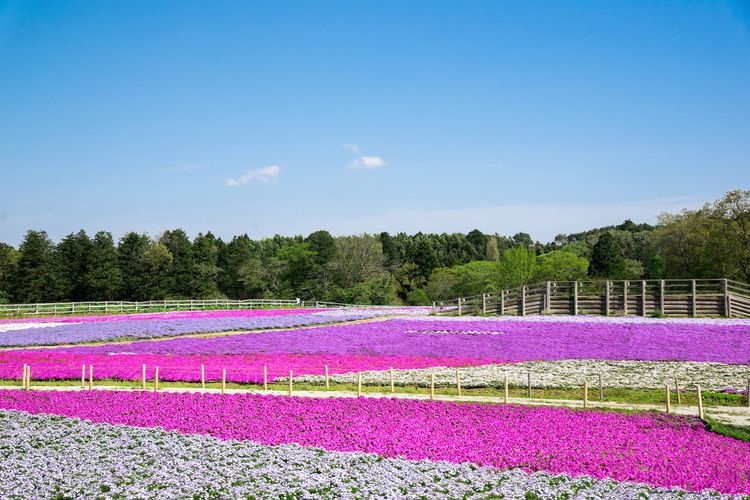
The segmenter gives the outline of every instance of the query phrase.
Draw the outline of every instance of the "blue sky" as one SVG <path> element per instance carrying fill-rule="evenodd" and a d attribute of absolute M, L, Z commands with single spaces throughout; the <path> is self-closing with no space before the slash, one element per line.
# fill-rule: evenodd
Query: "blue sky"
<path fill-rule="evenodd" d="M 659 212 L 699 206 L 731 189 L 750 188 L 750 6 L 742 2 L 440 2 L 436 1 L 308 2 L 41 2 L 0 0 L 0 241 L 17 244 L 28 229 L 46 229 L 55 240 L 78 229 L 112 231 L 116 239 L 129 230 L 153 233 L 182 226 L 191 235 L 210 230 L 223 237 L 245 233 L 255 238 L 278 234 L 307 234 L 320 228 L 339 234 L 388 231 L 464 232 L 476 227 L 488 233 L 512 234 L 522 230 L 545 242 L 560 233 L 620 222 L 626 217 L 652 223 Z"/>

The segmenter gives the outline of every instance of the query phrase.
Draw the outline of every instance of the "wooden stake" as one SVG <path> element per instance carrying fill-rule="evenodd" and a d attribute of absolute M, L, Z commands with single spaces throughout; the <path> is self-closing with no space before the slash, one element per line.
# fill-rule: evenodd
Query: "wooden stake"
<path fill-rule="evenodd" d="M 528 383 L 528 397 L 531 398 L 531 372 L 529 371 L 527 375 Z"/>
<path fill-rule="evenodd" d="M 85 388 L 85 380 L 86 368 L 85 363 L 83 366 L 82 364 L 81 381 L 81 387 L 82 389 Z"/>
<path fill-rule="evenodd" d="M 93 365 L 89 365 L 89 381 L 88 386 L 89 390 L 92 390 L 93 388 Z"/>
<path fill-rule="evenodd" d="M 700 385 L 696 385 L 697 392 L 698 406 L 698 415 L 700 419 L 703 419 L 703 407 L 701 391 Z"/>
<path fill-rule="evenodd" d="M 430 375 L 430 399 L 434 401 L 435 395 L 435 377 L 434 373 Z"/>
<path fill-rule="evenodd" d="M 26 389 L 29 390 L 30 388 L 31 373 L 31 369 L 30 365 L 27 365 L 26 370 Z"/>
<path fill-rule="evenodd" d="M 506 372 L 505 376 L 504 385 L 504 403 L 507 404 L 508 402 L 508 392 L 509 394 L 508 385 L 508 376 Z"/>
<path fill-rule="evenodd" d="M 325 386 L 326 390 L 329 390 L 330 388 L 329 375 L 329 370 L 328 365 L 326 365 L 324 366 L 325 374 Z"/>
<path fill-rule="evenodd" d="M 263 390 L 266 391 L 268 390 L 268 382 L 267 371 L 267 367 L 265 364 L 263 367 Z"/>
<path fill-rule="evenodd" d="M 201 389 L 205 389 L 205 365 L 203 364 L 202 363 L 200 367 L 201 385 Z"/>
<path fill-rule="evenodd" d="M 599 400 L 602 401 L 603 401 L 603 386 L 602 375 L 600 371 L 598 375 L 599 387 Z"/>
<path fill-rule="evenodd" d="M 458 366 L 455 370 L 456 378 L 457 392 L 458 396 L 461 396 L 461 385 L 459 369 Z"/>
<path fill-rule="evenodd" d="M 681 405 L 681 395 L 679 389 L 679 385 L 677 376 L 675 375 L 674 379 L 675 385 L 676 394 L 677 400 L 677 405 Z"/>
<path fill-rule="evenodd" d="M 666 394 L 666 413 L 670 413 L 671 411 L 671 400 L 670 389 L 669 384 L 665 384 Z"/>
<path fill-rule="evenodd" d="M 146 364 L 142 364 L 142 374 L 141 380 L 142 390 L 146 391 Z"/>
<path fill-rule="evenodd" d="M 22 385 L 22 389 L 26 389 L 26 382 L 27 368 L 27 364 L 25 364 L 23 365 L 22 374 L 22 379 L 21 381 Z"/>
<path fill-rule="evenodd" d="M 360 396 L 362 395 L 362 379 L 361 372 L 358 372 L 357 377 L 357 395 Z"/>
<path fill-rule="evenodd" d="M 293 391 L 293 372 L 291 369 L 289 373 L 289 378 L 288 395 L 291 396 Z"/>
<path fill-rule="evenodd" d="M 153 391 L 154 393 L 158 391 L 159 375 L 159 367 L 155 365 L 154 376 L 153 387 Z"/>
<path fill-rule="evenodd" d="M 586 408 L 588 407 L 588 382 L 584 380 L 583 391 L 583 407 Z"/>
<path fill-rule="evenodd" d="M 394 381 L 394 372 L 392 367 L 391 366 L 389 373 L 390 381 L 390 385 L 391 393 L 393 393 L 395 392 Z"/>
<path fill-rule="evenodd" d="M 222 397 L 225 393 L 226 387 L 226 369 L 223 369 L 222 371 L 221 386 L 221 393 Z"/>

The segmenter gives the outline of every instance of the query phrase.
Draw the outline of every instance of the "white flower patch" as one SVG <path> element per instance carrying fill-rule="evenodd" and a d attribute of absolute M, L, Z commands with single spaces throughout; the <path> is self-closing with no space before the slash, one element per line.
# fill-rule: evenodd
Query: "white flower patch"
<path fill-rule="evenodd" d="M 0 333 L 22 330 L 55 327 L 65 325 L 79 324 L 80 323 L 60 322 L 29 322 L 27 323 L 0 323 Z"/>

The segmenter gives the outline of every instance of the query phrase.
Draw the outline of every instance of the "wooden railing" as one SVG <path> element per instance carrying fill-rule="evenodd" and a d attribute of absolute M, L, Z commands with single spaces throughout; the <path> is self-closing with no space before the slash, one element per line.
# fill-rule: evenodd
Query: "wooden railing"
<path fill-rule="evenodd" d="M 682 317 L 717 316 L 741 318 L 750 318 L 750 285 L 726 279 L 678 279 L 674 280 L 594 280 L 569 282 L 549 281 L 496 292 L 433 303 L 433 314 L 474 315 L 533 315 L 537 314 L 562 315 L 590 314 L 595 315 L 628 315 Z"/>
<path fill-rule="evenodd" d="M 294 300 L 259 299 L 239 300 L 220 299 L 212 300 L 170 300 L 137 302 L 123 301 L 51 303 L 29 304 L 0 304 L 0 317 L 21 317 L 92 314 L 142 313 L 168 311 L 186 311 L 220 309 L 248 309 L 300 307 L 305 305 L 299 298 Z"/>

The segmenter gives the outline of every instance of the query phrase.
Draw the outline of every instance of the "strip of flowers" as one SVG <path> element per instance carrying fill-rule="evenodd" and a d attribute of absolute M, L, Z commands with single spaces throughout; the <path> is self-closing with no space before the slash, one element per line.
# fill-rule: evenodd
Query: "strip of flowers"
<path fill-rule="evenodd" d="M 543 471 L 556 474 L 581 475 L 697 491 L 708 489 L 734 494 L 750 494 L 750 443 L 710 433 L 698 418 L 659 414 L 623 414 L 553 408 L 362 398 L 337 398 L 323 400 L 242 394 L 231 395 L 123 392 L 111 391 L 61 392 L 33 392 L 0 390 L 0 408 L 83 418 L 96 422 L 160 428 L 191 434 L 204 434 L 223 439 L 249 441 L 270 445 L 294 443 L 337 451 L 376 453 L 387 457 L 475 464 L 503 469 L 520 468 L 528 472 Z"/>
<path fill-rule="evenodd" d="M 683 498 L 691 500 L 730 497 L 711 491 L 696 493 L 583 477 L 574 478 L 540 472 L 529 474 L 517 469 L 506 471 L 466 464 L 384 458 L 374 454 L 333 452 L 293 445 L 266 446 L 253 443 L 223 440 L 201 435 L 188 435 L 156 429 L 92 423 L 76 419 L 11 411 L 0 411 L 0 482 L 4 498 L 243 498 L 254 497 L 315 498 L 427 498 L 440 496 L 446 498 L 522 498 L 528 495 L 533 498 Z"/>

